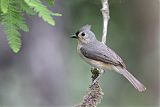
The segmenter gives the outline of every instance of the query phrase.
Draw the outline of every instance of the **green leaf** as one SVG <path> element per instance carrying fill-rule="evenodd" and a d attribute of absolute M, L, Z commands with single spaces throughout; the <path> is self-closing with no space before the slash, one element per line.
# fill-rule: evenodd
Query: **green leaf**
<path fill-rule="evenodd" d="M 1 1 L 0 5 L 1 3 L 1 10 L 3 13 L 7 13 L 8 10 L 9 0 L 1 0 L 0 3 Z"/>
<path fill-rule="evenodd" d="M 54 5 L 54 0 L 45 0 L 48 4 L 50 6 Z"/>
<path fill-rule="evenodd" d="M 12 28 L 8 28 L 7 30 L 7 28 L 5 29 L 6 31 L 8 43 L 10 47 L 14 53 L 18 53 L 20 51 L 21 45 L 20 33 L 19 33 L 16 28 L 15 30 L 13 26 Z M 11 26 L 10 25 L 10 27 L 11 27 Z"/>
<path fill-rule="evenodd" d="M 18 31 L 13 19 L 14 19 L 13 15 L 11 11 L 9 11 L 7 15 L 5 15 L 1 18 L 3 18 L 2 21 L 3 19 L 2 23 L 4 27 L 5 32 L 6 32 L 8 43 L 10 47 L 13 51 L 14 52 L 16 53 L 19 52 L 19 51 L 21 47 L 20 33 Z"/>
<path fill-rule="evenodd" d="M 20 36 L 19 29 L 23 29 L 22 30 L 27 32 L 28 30 L 29 32 L 28 26 L 27 26 L 23 16 L 20 10 L 18 10 L 16 2 L 12 1 L 8 8 L 8 12 L 7 13 L 2 15 L 2 22 L 1 22 L 4 27 L 5 32 L 7 36 L 8 43 L 10 47 L 14 53 L 18 53 L 21 47 L 21 40 Z"/>
<path fill-rule="evenodd" d="M 23 11 L 27 13 L 29 15 L 36 15 L 36 12 L 32 9 L 34 8 L 30 8 L 24 1 L 25 0 L 19 0 L 20 6 L 20 7 L 22 10 Z"/>
<path fill-rule="evenodd" d="M 49 10 L 48 10 L 46 6 L 42 4 L 40 0 L 24 0 L 30 7 L 34 9 L 34 11 L 38 13 L 38 16 L 42 18 L 43 20 L 47 22 L 53 26 L 55 25 L 55 21 L 53 20 L 52 15 L 53 13 Z"/>
<path fill-rule="evenodd" d="M 37 13 L 39 14 L 37 15 L 43 19 L 43 20 L 47 22 L 53 26 L 55 25 L 55 22 L 52 16 L 61 16 L 61 14 L 57 13 L 53 13 L 52 11 L 48 10 L 48 9 L 45 5 L 44 6 L 40 0 L 0 0 L 0 22 L 3 26 L 5 31 L 8 42 L 9 45 L 13 52 L 17 53 L 20 51 L 21 45 L 22 44 L 21 41 L 19 30 L 22 30 L 28 33 L 29 29 L 26 23 L 23 15 L 24 13 L 25 12 L 30 15 L 34 15 Z M 46 0 L 48 3 L 53 5 L 54 3 L 54 1 L 52 0 Z"/>
<path fill-rule="evenodd" d="M 62 14 L 58 13 L 52 13 L 53 16 L 62 16 Z"/>
<path fill-rule="evenodd" d="M 29 29 L 25 21 L 23 16 L 18 13 L 17 15 L 20 15 L 13 21 L 18 22 L 14 24 L 20 29 L 26 32 L 30 31 L 29 30 Z"/>

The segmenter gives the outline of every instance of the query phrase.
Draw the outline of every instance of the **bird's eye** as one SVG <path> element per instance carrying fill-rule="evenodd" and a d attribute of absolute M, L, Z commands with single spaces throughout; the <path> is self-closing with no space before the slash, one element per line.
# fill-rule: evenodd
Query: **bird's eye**
<path fill-rule="evenodd" d="M 83 36 L 85 36 L 85 33 L 80 34 Z"/>

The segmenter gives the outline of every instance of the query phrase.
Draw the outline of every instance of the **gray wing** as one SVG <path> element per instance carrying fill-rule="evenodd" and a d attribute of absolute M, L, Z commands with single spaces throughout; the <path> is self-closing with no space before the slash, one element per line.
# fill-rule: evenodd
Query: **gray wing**
<path fill-rule="evenodd" d="M 103 62 L 108 64 L 112 64 L 116 66 L 120 66 L 125 68 L 125 65 L 120 57 L 112 50 L 105 45 L 100 43 L 101 44 L 93 44 L 81 47 L 80 50 L 83 55 L 88 58 L 91 59 Z"/>

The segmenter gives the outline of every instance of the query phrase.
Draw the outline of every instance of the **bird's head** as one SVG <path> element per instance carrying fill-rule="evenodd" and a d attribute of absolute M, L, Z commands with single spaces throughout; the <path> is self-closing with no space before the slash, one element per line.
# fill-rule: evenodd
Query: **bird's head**
<path fill-rule="evenodd" d="M 74 38 L 79 39 L 77 40 L 81 43 L 88 43 L 96 41 L 96 39 L 95 34 L 89 29 L 91 29 L 91 25 L 86 25 L 84 26 L 78 30 L 75 34 L 75 35 L 72 36 L 72 38 Z"/>

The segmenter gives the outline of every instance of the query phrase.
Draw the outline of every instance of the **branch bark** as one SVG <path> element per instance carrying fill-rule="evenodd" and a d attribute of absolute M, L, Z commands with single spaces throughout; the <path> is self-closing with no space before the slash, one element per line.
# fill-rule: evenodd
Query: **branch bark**
<path fill-rule="evenodd" d="M 98 81 L 94 84 L 95 85 L 90 86 L 86 94 L 83 98 L 82 102 L 78 105 L 75 107 L 95 107 L 100 103 L 102 99 L 104 94 L 103 94 L 102 90 Z M 99 74 L 99 70 L 95 68 L 93 69 L 91 69 L 92 75 L 92 80 L 93 82 L 95 78 L 96 80 L 96 78 Z"/>
<path fill-rule="evenodd" d="M 109 9 L 108 0 L 101 0 L 102 6 L 101 13 L 102 11 L 103 19 L 103 30 L 102 39 L 102 43 L 106 44 L 106 40 L 108 28 L 108 22 L 110 18 L 109 13 Z"/>
<path fill-rule="evenodd" d="M 97 106 L 101 101 L 103 97 L 104 94 L 103 94 L 102 90 L 98 81 L 94 84 L 95 85 L 90 86 L 86 94 L 83 98 L 82 102 L 78 105 L 75 107 L 97 107 Z M 106 40 L 108 27 L 108 22 L 110 18 L 109 13 L 109 9 L 108 0 L 101 0 L 102 6 L 101 13 L 102 11 L 103 19 L 103 28 L 102 39 L 102 43 L 106 44 Z M 95 69 L 91 69 L 92 75 L 92 81 L 98 77 L 100 72 L 98 69 L 94 68 Z"/>

